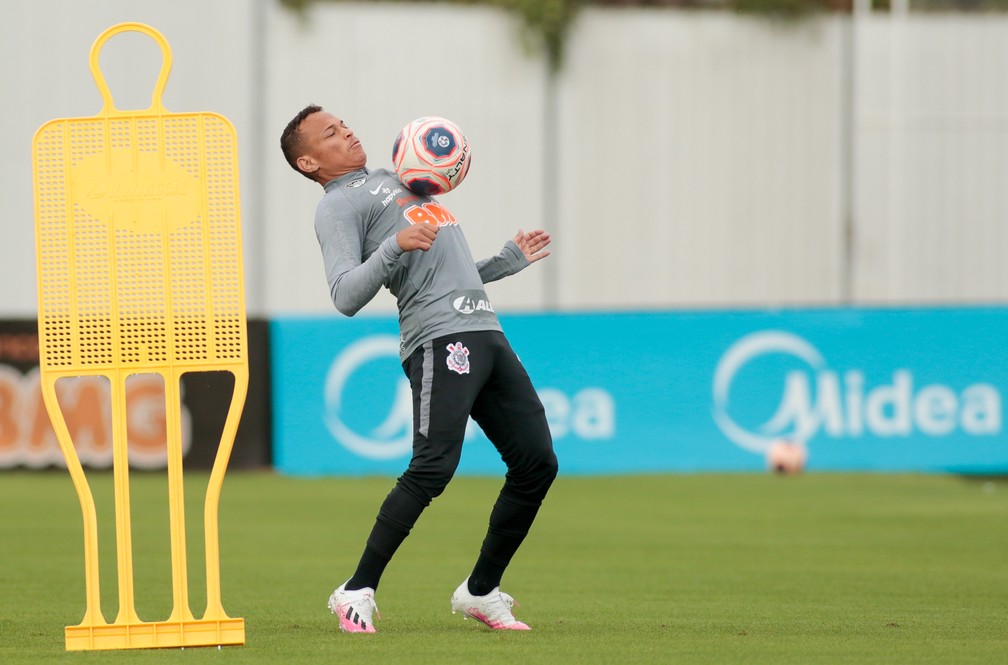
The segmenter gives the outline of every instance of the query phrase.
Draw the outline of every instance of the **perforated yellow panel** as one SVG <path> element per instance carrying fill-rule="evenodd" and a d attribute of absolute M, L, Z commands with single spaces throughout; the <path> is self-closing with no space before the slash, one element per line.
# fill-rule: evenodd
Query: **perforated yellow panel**
<path fill-rule="evenodd" d="M 43 395 L 82 506 L 85 526 L 85 568 L 87 609 L 81 625 L 66 627 L 66 649 L 101 649 L 244 644 L 244 622 L 226 615 L 220 601 L 217 520 L 219 494 L 248 384 L 246 325 L 241 248 L 236 135 L 230 122 L 213 113 L 168 113 L 161 100 L 171 65 L 171 51 L 160 32 L 140 23 L 115 25 L 97 38 L 90 52 L 91 68 L 104 101 L 102 112 L 93 117 L 52 120 L 37 131 L 34 142 L 40 357 Z M 165 383 L 172 572 L 174 608 L 167 621 L 141 621 L 134 609 L 125 392 L 125 378 L 134 373 L 160 373 Z M 184 519 L 179 382 L 185 372 L 232 371 L 236 386 L 204 503 L 208 609 L 202 619 L 196 620 L 189 609 Z M 55 382 L 63 376 L 107 375 L 112 387 L 116 529 L 119 614 L 111 624 L 101 614 L 99 596 L 97 526 L 93 498 L 56 399 Z M 149 35 L 162 48 L 163 62 L 149 109 L 129 112 L 116 109 L 98 64 L 98 54 L 108 38 L 129 30 Z"/>
<path fill-rule="evenodd" d="M 162 118 L 132 118 L 121 120 L 56 120 L 45 125 L 36 136 L 35 151 L 38 196 L 39 310 L 43 368 L 86 370 L 127 368 L 139 371 L 179 364 L 232 363 L 246 358 L 245 317 L 241 276 L 234 131 L 226 119 L 208 114 L 175 114 Z"/>

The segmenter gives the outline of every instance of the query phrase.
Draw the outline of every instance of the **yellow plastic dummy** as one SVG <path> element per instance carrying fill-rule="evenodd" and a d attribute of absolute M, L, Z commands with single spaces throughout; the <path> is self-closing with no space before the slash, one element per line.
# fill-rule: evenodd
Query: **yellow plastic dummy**
<path fill-rule="evenodd" d="M 171 50 L 164 37 L 150 26 L 127 22 L 106 30 L 93 42 L 89 63 L 104 104 L 97 116 L 52 120 L 38 129 L 33 142 L 40 363 L 43 396 L 83 512 L 86 610 L 81 624 L 66 627 L 66 650 L 174 647 L 244 644 L 244 619 L 228 617 L 221 604 L 218 529 L 219 496 L 248 386 L 246 317 L 243 286 L 236 135 L 227 118 L 211 113 L 169 113 L 161 101 L 171 65 Z M 130 374 L 159 373 L 165 385 L 168 491 L 173 607 L 167 620 L 150 622 L 138 618 L 134 603 L 125 386 Z M 204 500 L 207 605 L 203 618 L 193 617 L 188 598 L 182 458 L 180 382 L 183 373 L 226 370 L 234 375 L 234 391 Z M 63 377 L 105 376 L 111 385 L 115 522 L 119 604 L 116 620 L 107 622 L 100 608 L 97 520 L 94 499 L 57 400 L 56 382 Z M 161 47 L 163 61 L 148 110 L 116 110 L 99 65 L 99 52 L 110 37 L 128 31 L 146 34 Z"/>

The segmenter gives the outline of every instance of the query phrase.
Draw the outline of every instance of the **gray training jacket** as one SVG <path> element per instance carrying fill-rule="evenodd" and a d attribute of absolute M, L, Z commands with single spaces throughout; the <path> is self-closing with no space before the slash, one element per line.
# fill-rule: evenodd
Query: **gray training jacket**
<path fill-rule="evenodd" d="M 364 168 L 326 183 L 324 195 L 316 209 L 315 228 L 321 249 L 332 300 L 341 313 L 351 317 L 371 300 L 383 285 L 396 297 L 399 311 L 401 360 L 405 360 L 420 344 L 440 336 L 467 331 L 501 330 L 499 322 L 482 285 L 516 273 L 530 264 L 515 243 L 509 240 L 499 255 L 476 263 L 455 217 L 432 197 L 415 194 L 401 183 L 395 174 L 383 169 L 371 170 Z M 403 252 L 394 237 L 397 232 L 415 223 L 437 223 L 441 228 L 430 250 Z"/>

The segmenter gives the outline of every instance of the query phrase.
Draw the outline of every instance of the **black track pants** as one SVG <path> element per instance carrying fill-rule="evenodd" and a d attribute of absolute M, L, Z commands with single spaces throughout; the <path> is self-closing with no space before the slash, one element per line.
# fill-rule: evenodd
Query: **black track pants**
<path fill-rule="evenodd" d="M 380 559 L 384 561 L 362 561 L 354 582 L 376 588 L 380 573 L 430 501 L 442 493 L 459 464 L 467 420 L 471 415 L 499 452 L 507 467 L 505 481 L 491 516 L 489 532 L 481 554 L 506 565 L 526 534 L 557 472 L 557 461 L 542 405 L 523 366 L 501 332 L 490 331 L 461 333 L 436 339 L 419 347 L 403 364 L 413 392 L 414 430 L 413 456 L 408 467 L 382 505 L 363 558 Z M 362 569 L 372 572 L 361 576 Z"/>

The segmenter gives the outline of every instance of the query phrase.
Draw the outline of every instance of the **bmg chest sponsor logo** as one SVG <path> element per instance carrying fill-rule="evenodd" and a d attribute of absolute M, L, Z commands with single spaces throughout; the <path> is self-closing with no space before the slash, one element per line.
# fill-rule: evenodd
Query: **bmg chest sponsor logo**
<path fill-rule="evenodd" d="M 787 332 L 770 330 L 754 333 L 738 340 L 721 357 L 712 376 L 713 418 L 724 435 L 744 449 L 763 454 L 776 439 L 785 438 L 806 442 L 818 436 L 855 439 L 870 436 L 883 439 L 921 435 L 938 438 L 952 435 L 987 436 L 1002 432 L 1002 397 L 996 386 L 979 380 L 959 387 L 942 383 L 921 385 L 910 368 L 896 367 L 879 381 L 860 368 L 832 369 L 818 349 L 803 338 Z"/>
<path fill-rule="evenodd" d="M 329 432 L 337 443 L 358 456 L 377 461 L 408 457 L 412 449 L 413 432 L 412 393 L 399 361 L 399 339 L 391 335 L 372 335 L 361 339 L 346 347 L 331 363 L 324 384 L 324 422 Z M 606 390 L 598 387 L 585 387 L 570 393 L 554 388 L 543 388 L 538 391 L 546 411 L 548 423 L 555 441 L 571 436 L 586 440 L 608 440 L 615 436 L 616 408 L 612 395 Z M 466 441 L 480 435 L 478 427 L 470 419 L 466 432 Z"/>
<path fill-rule="evenodd" d="M 452 213 L 435 201 L 429 201 L 424 203 L 410 206 L 403 211 L 403 215 L 411 225 L 425 223 L 437 226 L 458 226 L 458 221 Z"/>

